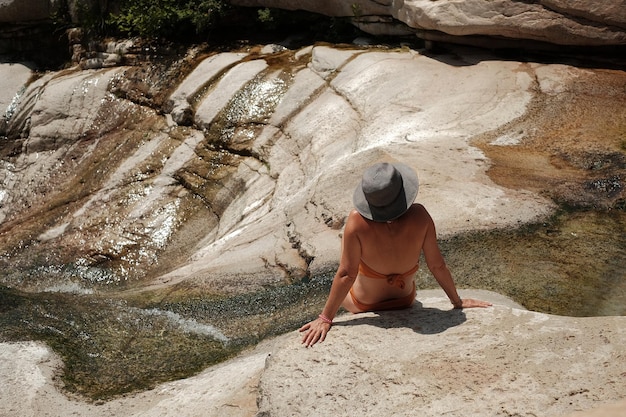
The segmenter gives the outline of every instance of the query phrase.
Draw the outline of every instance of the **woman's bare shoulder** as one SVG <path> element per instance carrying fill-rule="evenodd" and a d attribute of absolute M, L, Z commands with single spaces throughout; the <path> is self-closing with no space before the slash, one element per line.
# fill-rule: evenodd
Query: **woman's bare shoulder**
<path fill-rule="evenodd" d="M 366 226 L 367 225 L 367 221 L 356 209 L 352 209 L 348 215 L 346 223 L 346 229 L 357 230 Z"/>
<path fill-rule="evenodd" d="M 426 225 L 431 222 L 431 217 L 427 210 L 423 205 L 418 203 L 414 203 L 408 211 L 407 213 L 410 217 L 411 221 L 416 223 L 420 225 Z"/>
<path fill-rule="evenodd" d="M 413 214 L 414 215 L 419 215 L 423 216 L 425 215 L 429 216 L 428 212 L 425 207 L 421 204 L 417 203 L 413 203 L 411 207 L 409 208 L 408 212 Z"/>

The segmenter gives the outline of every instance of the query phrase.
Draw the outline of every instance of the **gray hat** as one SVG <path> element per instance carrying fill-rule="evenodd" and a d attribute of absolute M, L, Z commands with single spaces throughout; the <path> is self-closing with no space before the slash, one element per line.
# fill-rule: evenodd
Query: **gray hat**
<path fill-rule="evenodd" d="M 360 186 L 356 188 L 353 197 L 353 203 L 358 212 L 365 218 L 380 222 L 388 221 L 398 218 L 408 210 L 413 203 L 417 195 L 419 186 L 418 178 L 414 170 L 406 165 L 399 163 L 378 163 L 365 170 Z"/>

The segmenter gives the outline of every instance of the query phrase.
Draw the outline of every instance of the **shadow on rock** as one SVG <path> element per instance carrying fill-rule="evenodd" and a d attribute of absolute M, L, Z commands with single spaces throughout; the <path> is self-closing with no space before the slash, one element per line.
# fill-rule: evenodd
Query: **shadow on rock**
<path fill-rule="evenodd" d="M 373 315 L 356 315 L 350 318 L 346 321 L 337 322 L 334 324 L 338 326 L 361 325 L 370 325 L 382 328 L 394 328 L 405 327 L 410 328 L 417 333 L 424 334 L 434 334 L 441 333 L 450 328 L 460 325 L 466 321 L 466 316 L 463 310 L 456 309 L 446 310 L 442 310 L 435 308 L 425 308 L 420 302 L 416 302 L 413 307 L 405 310 L 383 311 L 372 313 Z"/>

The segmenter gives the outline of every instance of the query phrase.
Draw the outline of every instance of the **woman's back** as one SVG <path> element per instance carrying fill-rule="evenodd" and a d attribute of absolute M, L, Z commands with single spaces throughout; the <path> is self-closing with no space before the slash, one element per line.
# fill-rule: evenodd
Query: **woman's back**
<path fill-rule="evenodd" d="M 424 207 L 418 204 L 413 204 L 409 210 L 401 217 L 390 222 L 376 222 L 367 220 L 356 214 L 354 219 L 357 223 L 356 232 L 361 244 L 361 262 L 383 275 L 403 273 L 413 268 L 419 261 L 430 218 Z"/>

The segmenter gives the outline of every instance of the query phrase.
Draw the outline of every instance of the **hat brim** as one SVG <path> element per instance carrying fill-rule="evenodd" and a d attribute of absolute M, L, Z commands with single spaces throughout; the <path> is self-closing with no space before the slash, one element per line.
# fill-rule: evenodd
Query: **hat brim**
<path fill-rule="evenodd" d="M 353 203 L 356 209 L 361 215 L 367 219 L 379 222 L 383 222 L 393 220 L 399 217 L 407 211 L 413 203 L 417 196 L 419 187 L 418 177 L 413 169 L 406 165 L 401 163 L 391 163 L 400 172 L 403 182 L 403 187 L 397 198 L 390 204 L 384 207 L 376 207 L 369 204 L 366 198 L 360 183 L 355 189 L 353 197 Z"/>

